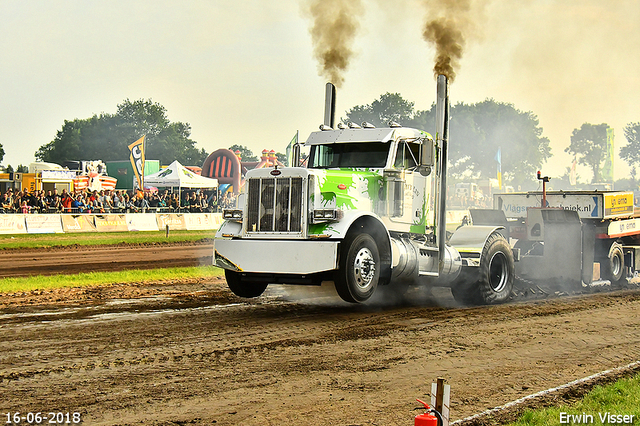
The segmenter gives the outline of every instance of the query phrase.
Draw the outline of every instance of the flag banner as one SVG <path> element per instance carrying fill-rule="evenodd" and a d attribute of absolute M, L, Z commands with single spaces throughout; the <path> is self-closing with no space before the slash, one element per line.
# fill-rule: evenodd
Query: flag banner
<path fill-rule="evenodd" d="M 137 181 L 137 188 L 144 189 L 144 166 L 145 162 L 144 147 L 145 135 L 133 143 L 128 146 L 130 153 L 130 159 Z"/>
<path fill-rule="evenodd" d="M 575 186 L 577 182 L 577 174 L 576 170 L 577 162 L 575 158 L 574 157 L 570 171 L 569 179 L 570 181 L 570 185 Z"/>
<path fill-rule="evenodd" d="M 287 168 L 288 167 L 297 167 L 300 165 L 294 165 L 292 164 L 293 160 L 292 156 L 293 150 L 293 146 L 298 143 L 298 132 L 296 132 L 296 133 L 288 145 L 286 149 Z"/>
<path fill-rule="evenodd" d="M 497 161 L 497 173 L 498 187 L 501 191 L 502 189 L 502 182 L 501 161 L 501 148 L 498 148 L 498 150 L 494 159 Z"/>

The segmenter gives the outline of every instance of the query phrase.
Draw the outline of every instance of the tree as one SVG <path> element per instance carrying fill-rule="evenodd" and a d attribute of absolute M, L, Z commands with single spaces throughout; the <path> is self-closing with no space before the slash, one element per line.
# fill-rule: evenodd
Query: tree
<path fill-rule="evenodd" d="M 187 165 L 195 165 L 202 164 L 208 155 L 203 149 L 197 150 L 194 141 L 190 139 L 191 129 L 188 123 L 170 122 L 166 115 L 166 109 L 161 105 L 148 100 L 131 101 L 127 99 L 123 103 L 118 105 L 116 114 L 99 114 L 87 119 L 66 120 L 53 141 L 40 147 L 35 154 L 37 160 L 58 163 L 70 160 L 97 160 L 109 161 L 129 159 L 128 145 L 144 135 L 146 147 L 145 155 L 146 159 L 156 159 L 166 165 L 176 160 Z"/>
<path fill-rule="evenodd" d="M 389 122 L 393 121 L 406 124 L 413 119 L 414 113 L 414 103 L 404 100 L 399 93 L 388 93 L 381 95 L 379 99 L 374 101 L 369 105 L 357 106 L 346 112 L 347 118 L 342 120 L 344 123 L 353 122 L 359 125 L 364 122 L 368 122 L 378 127 L 387 127 Z"/>
<path fill-rule="evenodd" d="M 624 133 L 627 140 L 627 145 L 623 146 L 620 151 L 620 157 L 624 160 L 631 166 L 640 165 L 640 122 L 626 124 L 628 125 L 624 127 Z"/>
<path fill-rule="evenodd" d="M 469 156 L 471 160 L 460 173 L 467 170 L 479 177 L 496 177 L 498 167 L 497 154 L 500 150 L 501 167 L 504 181 L 514 186 L 526 186 L 535 181 L 535 172 L 551 155 L 550 142 L 548 138 L 544 137 L 537 116 L 531 112 L 523 112 L 516 109 L 512 104 L 502 103 L 490 99 L 473 105 L 457 104 L 451 111 L 450 147 L 455 145 L 458 156 Z"/>
<path fill-rule="evenodd" d="M 495 178 L 497 174 L 497 165 L 496 154 L 500 149 L 503 180 L 515 186 L 519 185 L 532 186 L 535 182 L 535 172 L 551 154 L 548 138 L 543 137 L 538 118 L 531 112 L 521 112 L 512 105 L 488 99 L 483 102 L 472 104 L 459 103 L 451 107 L 450 115 L 449 174 L 455 179 L 460 180 L 464 179 Z M 368 121 L 378 126 L 387 126 L 388 121 L 392 119 L 403 125 L 424 129 L 435 135 L 435 103 L 428 110 L 414 111 L 412 102 L 405 101 L 400 95 L 388 93 L 370 105 L 356 106 L 349 110 L 342 122 L 353 121 Z"/>
<path fill-rule="evenodd" d="M 241 161 L 245 161 L 250 162 L 258 161 L 258 157 L 247 147 L 242 145 L 234 144 L 229 149 L 234 152 L 239 151 L 241 157 Z"/>
<path fill-rule="evenodd" d="M 0 144 L 0 163 L 1 163 L 4 157 L 5 153 L 4 149 L 3 148 L 2 144 Z"/>
<path fill-rule="evenodd" d="M 571 143 L 564 151 L 575 155 L 578 163 L 588 166 L 592 169 L 593 175 L 592 182 L 598 182 L 601 178 L 601 166 L 605 158 L 607 146 L 607 130 L 609 126 L 605 124 L 594 125 L 589 123 L 585 123 L 578 129 L 574 129 L 571 136 Z"/>

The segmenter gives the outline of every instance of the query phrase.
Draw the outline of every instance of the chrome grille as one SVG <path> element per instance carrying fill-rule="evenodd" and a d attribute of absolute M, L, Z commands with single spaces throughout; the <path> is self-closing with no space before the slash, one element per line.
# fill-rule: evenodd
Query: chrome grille
<path fill-rule="evenodd" d="M 247 232 L 268 232 L 297 233 L 301 232 L 302 218 L 302 187 L 303 179 L 299 177 L 281 177 L 277 178 L 251 178 L 248 183 L 247 226 Z"/>

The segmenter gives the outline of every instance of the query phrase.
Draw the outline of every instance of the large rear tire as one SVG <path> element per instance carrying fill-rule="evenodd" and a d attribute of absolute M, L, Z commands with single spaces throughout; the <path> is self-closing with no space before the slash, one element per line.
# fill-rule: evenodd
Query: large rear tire
<path fill-rule="evenodd" d="M 366 233 L 355 233 L 347 236 L 341 244 L 339 268 L 336 272 L 335 279 L 335 285 L 338 295 L 344 300 L 351 303 L 362 303 L 369 299 L 373 294 L 378 284 L 380 276 L 381 264 L 379 251 L 376 243 L 372 236 Z"/>
<path fill-rule="evenodd" d="M 601 269 L 601 278 L 608 280 L 613 284 L 618 283 L 624 279 L 625 265 L 623 247 L 618 243 L 616 242 L 611 245 L 607 258 L 602 260 L 600 263 Z"/>
<path fill-rule="evenodd" d="M 259 282 L 251 282 L 243 278 L 241 273 L 229 270 L 225 270 L 225 276 L 229 289 L 237 296 L 245 298 L 253 298 L 258 297 L 264 293 L 268 285 L 267 283 Z"/>
<path fill-rule="evenodd" d="M 498 233 L 493 233 L 487 239 L 483 248 L 479 267 L 464 267 L 455 284 L 451 286 L 452 295 L 456 301 L 465 305 L 490 305 L 504 303 L 509 299 L 513 290 L 513 285 L 515 274 L 514 258 L 511 249 L 505 237 Z"/>
<path fill-rule="evenodd" d="M 455 300 L 462 305 L 471 306 L 481 304 L 481 300 L 479 290 L 477 283 L 478 279 L 478 268 L 474 267 L 463 267 L 463 268 L 455 282 L 450 287 L 451 292 Z"/>
<path fill-rule="evenodd" d="M 493 233 L 488 238 L 483 249 L 480 265 L 480 275 L 478 283 L 478 287 L 479 293 L 482 303 L 487 305 L 503 303 L 510 299 L 513 288 L 513 283 L 515 275 L 514 257 L 510 246 L 504 236 L 498 233 Z"/>

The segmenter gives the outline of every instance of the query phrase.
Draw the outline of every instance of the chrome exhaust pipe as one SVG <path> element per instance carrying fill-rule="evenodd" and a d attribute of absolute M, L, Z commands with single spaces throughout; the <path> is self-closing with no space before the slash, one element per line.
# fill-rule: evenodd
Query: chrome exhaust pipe
<path fill-rule="evenodd" d="M 439 248 L 439 272 L 443 272 L 445 256 L 446 230 L 446 207 L 447 189 L 446 184 L 447 164 L 449 121 L 449 110 L 448 81 L 446 75 L 438 75 L 437 80 L 436 121 L 436 142 L 439 152 L 438 179 L 439 193 L 436 225 L 437 229 L 436 241 Z"/>
<path fill-rule="evenodd" d="M 325 100 L 324 125 L 329 127 L 333 129 L 335 122 L 335 112 L 336 90 L 335 86 L 330 81 L 326 85 Z"/>

